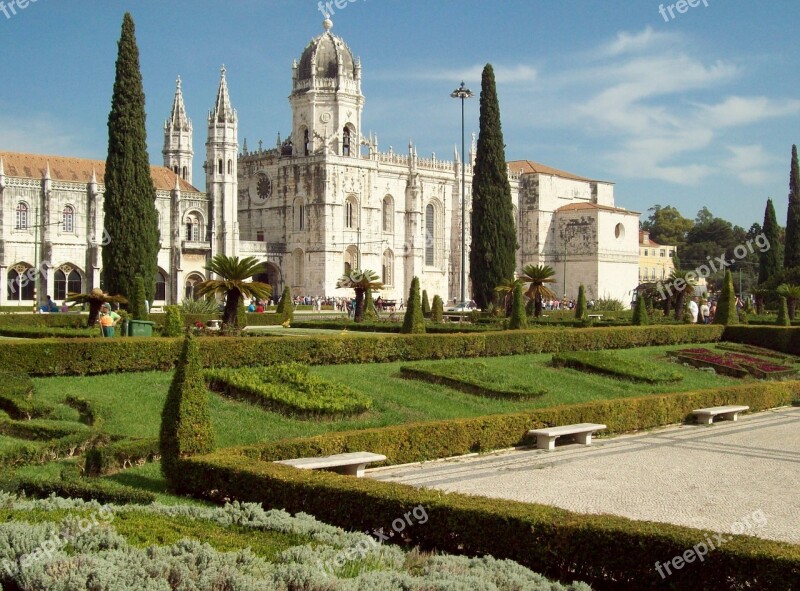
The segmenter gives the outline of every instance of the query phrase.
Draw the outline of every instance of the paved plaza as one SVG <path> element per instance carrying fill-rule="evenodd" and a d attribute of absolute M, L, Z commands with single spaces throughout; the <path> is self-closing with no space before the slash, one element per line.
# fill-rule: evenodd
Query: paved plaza
<path fill-rule="evenodd" d="M 784 408 L 750 415 L 740 415 L 739 422 L 718 422 L 711 426 L 687 425 L 674 426 L 645 433 L 595 440 L 591 447 L 572 444 L 559 446 L 552 452 L 530 449 L 503 452 L 372 470 L 367 475 L 375 479 L 462 493 L 551 505 L 582 513 L 609 513 L 634 519 L 671 523 L 719 533 L 738 533 L 739 524 L 747 517 L 753 525 L 751 533 L 763 538 L 800 543 L 800 408 Z"/>

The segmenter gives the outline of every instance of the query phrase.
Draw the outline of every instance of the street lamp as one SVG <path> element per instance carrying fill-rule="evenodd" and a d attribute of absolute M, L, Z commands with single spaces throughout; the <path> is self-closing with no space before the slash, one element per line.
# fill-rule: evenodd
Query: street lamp
<path fill-rule="evenodd" d="M 461 170 L 462 174 L 461 187 L 461 281 L 460 290 L 461 306 L 463 309 L 466 305 L 466 227 L 465 223 L 466 211 L 465 178 L 466 158 L 465 147 L 464 100 L 474 96 L 471 90 L 467 89 L 463 80 L 462 81 L 460 87 L 453 91 L 450 96 L 461 100 L 461 121 L 462 157 Z"/>

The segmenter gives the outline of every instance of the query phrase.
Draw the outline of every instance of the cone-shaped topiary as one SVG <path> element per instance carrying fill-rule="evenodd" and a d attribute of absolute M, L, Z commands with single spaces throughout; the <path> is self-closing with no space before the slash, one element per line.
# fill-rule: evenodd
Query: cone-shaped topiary
<path fill-rule="evenodd" d="M 433 299 L 431 313 L 431 319 L 436 323 L 443 323 L 443 301 L 441 297 L 436 294 Z"/>
<path fill-rule="evenodd" d="M 525 309 L 527 317 L 528 316 L 533 316 L 535 313 L 535 305 L 536 303 L 534 299 L 528 299 Z"/>
<path fill-rule="evenodd" d="M 580 285 L 579 288 L 578 297 L 575 309 L 575 318 L 578 320 L 583 320 L 587 318 L 587 306 L 585 294 L 585 290 L 584 285 Z"/>
<path fill-rule="evenodd" d="M 779 303 L 777 319 L 777 325 L 780 326 L 791 326 L 791 325 L 786 297 L 779 296 Z"/>
<path fill-rule="evenodd" d="M 515 285 L 513 294 L 512 307 L 509 325 L 509 329 L 524 329 L 528 328 L 527 317 L 526 315 L 523 291 L 524 285 L 520 282 Z"/>
<path fill-rule="evenodd" d="M 364 320 L 369 321 L 374 321 L 378 320 L 379 316 L 373 298 L 371 288 L 368 287 L 365 291 Z"/>
<path fill-rule="evenodd" d="M 645 299 L 646 298 L 639 294 L 633 313 L 632 324 L 636 326 L 649 325 L 649 318 Z"/>
<path fill-rule="evenodd" d="M 282 296 L 278 304 L 276 312 L 280 314 L 283 322 L 291 322 L 293 319 L 293 305 L 291 295 L 291 290 L 289 286 L 285 286 Z"/>
<path fill-rule="evenodd" d="M 165 320 L 162 335 L 166 337 L 176 337 L 181 335 L 184 329 L 184 325 L 183 314 L 180 306 L 175 305 L 165 306 Z"/>
<path fill-rule="evenodd" d="M 133 319 L 146 321 L 149 317 L 147 310 L 144 279 L 138 275 L 134 279 L 134 287 L 132 295 L 129 301 L 129 305 L 128 310 Z"/>
<path fill-rule="evenodd" d="M 162 413 L 159 445 L 161 457 L 161 470 L 172 490 L 181 492 L 181 473 L 178 460 L 193 455 L 208 453 L 214 449 L 213 434 L 208 403 L 208 395 L 203 376 L 200 358 L 196 342 L 192 335 L 187 333 Z"/>
<path fill-rule="evenodd" d="M 422 313 L 424 318 L 430 318 L 431 312 L 431 307 L 429 301 L 428 295 L 426 290 L 422 290 Z"/>
<path fill-rule="evenodd" d="M 736 307 L 736 301 L 731 271 L 726 271 L 724 281 L 720 298 L 718 302 L 717 309 L 713 323 L 724 325 L 735 325 L 739 323 Z"/>
<path fill-rule="evenodd" d="M 407 307 L 401 332 L 404 333 L 425 333 L 426 331 L 424 318 L 422 313 L 420 292 L 419 283 L 419 279 L 415 276 L 412 281 L 407 304 Z"/>

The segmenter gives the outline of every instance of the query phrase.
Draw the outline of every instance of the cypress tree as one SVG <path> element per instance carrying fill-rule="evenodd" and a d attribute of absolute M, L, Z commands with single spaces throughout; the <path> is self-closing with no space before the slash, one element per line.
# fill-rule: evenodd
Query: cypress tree
<path fill-rule="evenodd" d="M 779 296 L 779 305 L 776 325 L 781 326 L 791 326 L 791 322 L 789 316 L 787 301 L 786 297 L 782 296 Z"/>
<path fill-rule="evenodd" d="M 161 470 L 172 490 L 180 491 L 181 475 L 179 464 L 180 459 L 191 455 L 207 453 L 213 450 L 214 444 L 207 393 L 197 343 L 191 335 L 187 333 L 162 413 L 159 444 L 161 456 Z"/>
<path fill-rule="evenodd" d="M 483 70 L 480 103 L 480 122 L 472 189 L 471 240 L 470 253 L 470 277 L 472 281 L 474 298 L 479 308 L 486 309 L 489 303 L 496 303 L 495 287 L 514 274 L 517 243 L 510 186 L 508 178 L 504 143 L 493 67 L 488 63 Z"/>
<path fill-rule="evenodd" d="M 737 325 L 739 322 L 736 306 L 736 300 L 732 275 L 730 271 L 726 271 L 723 286 L 713 324 L 730 325 Z"/>
<path fill-rule="evenodd" d="M 636 326 L 649 325 L 649 318 L 645 298 L 641 295 L 639 295 L 633 313 L 632 324 Z"/>
<path fill-rule="evenodd" d="M 763 283 L 781 271 L 782 261 L 782 244 L 780 240 L 780 228 L 778 225 L 772 200 L 768 198 L 765 210 L 764 221 L 762 228 L 764 236 L 768 242 L 768 250 L 759 254 L 759 275 L 758 280 L 759 284 Z"/>
<path fill-rule="evenodd" d="M 581 284 L 579 287 L 578 297 L 575 309 L 575 318 L 578 320 L 582 320 L 586 319 L 587 315 L 587 306 L 585 294 L 585 290 L 584 285 Z"/>
<path fill-rule="evenodd" d="M 289 286 L 286 286 L 277 307 L 276 313 L 280 314 L 283 322 L 291 322 L 293 319 L 293 305 L 291 297 L 291 290 Z"/>
<path fill-rule="evenodd" d="M 527 317 L 525 311 L 525 307 L 522 283 L 518 283 L 514 286 L 511 315 L 509 325 L 509 329 L 524 329 L 528 328 Z"/>
<path fill-rule="evenodd" d="M 422 313 L 419 283 L 419 279 L 415 276 L 412 281 L 409 293 L 406 312 L 404 318 L 403 325 L 401 329 L 401 333 L 425 333 L 426 331 L 424 318 Z"/>
<path fill-rule="evenodd" d="M 425 318 L 430 318 L 431 312 L 431 307 L 429 301 L 427 290 L 423 290 L 422 293 L 422 305 L 421 303 L 423 316 Z"/>
<path fill-rule="evenodd" d="M 110 242 L 102 248 L 103 276 L 105 289 L 108 293 L 132 297 L 135 288 L 134 279 L 137 274 L 145 280 L 145 295 L 149 301 L 153 301 L 159 244 L 158 217 L 155 207 L 156 192 L 152 178 L 146 142 L 145 103 L 133 18 L 126 12 L 119 42 L 111 110 L 108 121 L 109 139 L 105 173 L 104 218 L 105 228 L 110 237 Z"/>
<path fill-rule="evenodd" d="M 148 320 L 149 315 L 147 311 L 145 289 L 145 284 L 143 278 L 138 275 L 134 279 L 134 289 L 132 296 L 129 300 L 129 311 L 132 315 L 133 319 L 138 320 Z"/>
<path fill-rule="evenodd" d="M 800 266 L 800 170 L 798 166 L 797 146 L 793 144 L 790 169 L 789 196 L 786 230 L 785 235 L 784 268 L 789 269 Z"/>
<path fill-rule="evenodd" d="M 436 323 L 443 323 L 443 301 L 441 297 L 436 294 L 433 299 L 431 313 L 431 319 Z"/>

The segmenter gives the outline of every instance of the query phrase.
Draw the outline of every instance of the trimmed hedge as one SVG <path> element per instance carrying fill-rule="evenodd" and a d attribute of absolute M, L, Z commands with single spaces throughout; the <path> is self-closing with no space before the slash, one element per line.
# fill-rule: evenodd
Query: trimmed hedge
<path fill-rule="evenodd" d="M 146 439 L 126 439 L 103 446 L 96 446 L 86 453 L 84 469 L 87 475 L 94 476 L 111 474 L 147 462 L 154 461 L 160 457 L 159 441 L 156 437 Z"/>
<path fill-rule="evenodd" d="M 111 481 L 82 479 L 71 479 L 20 477 L 16 476 L 12 479 L 10 484 L 3 484 L 9 492 L 22 493 L 30 497 L 39 498 L 46 498 L 52 495 L 71 498 L 78 498 L 87 501 L 95 500 L 100 503 L 129 504 L 149 504 L 156 501 L 155 494 Z"/>
<path fill-rule="evenodd" d="M 598 373 L 624 379 L 654 384 L 679 381 L 683 379 L 682 373 L 655 363 L 648 363 L 624 359 L 615 354 L 601 351 L 579 351 L 553 355 L 552 362 L 555 367 L 567 367 L 583 371 Z"/>
<path fill-rule="evenodd" d="M 752 412 L 788 405 L 800 394 L 800 381 L 763 382 L 706 390 L 596 401 L 581 404 L 538 409 L 523 413 L 504 414 L 473 418 L 417 423 L 352 431 L 326 433 L 314 437 L 289 439 L 239 448 L 241 454 L 262 460 L 278 460 L 367 450 L 388 456 L 385 465 L 410 463 L 533 444 L 534 439 L 527 435 L 528 430 L 567 424 L 590 422 L 606 424 L 608 428 L 602 435 L 634 432 L 682 422 L 690 418 L 693 409 L 734 404 L 747 404 Z"/>
<path fill-rule="evenodd" d="M 0 372 L 0 410 L 4 411 L 14 419 L 21 419 L 46 418 L 52 416 L 53 406 L 33 399 L 34 388 L 33 383 L 27 374 L 21 373 Z"/>
<path fill-rule="evenodd" d="M 720 340 L 724 327 L 709 325 L 655 325 L 644 327 L 605 328 L 578 330 L 541 330 L 489 332 L 473 334 L 433 335 L 328 336 L 273 339 L 266 347 L 263 340 L 245 337 L 201 338 L 197 339 L 203 367 L 240 367 L 269 365 L 289 361 L 316 365 L 478 357 L 598 349 L 612 349 L 648 346 L 706 343 Z M 0 347 L 0 367 L 39 376 L 68 375 L 86 375 L 132 371 L 170 370 L 178 357 L 181 339 L 132 337 L 124 339 L 78 339 L 67 342 L 52 340 L 32 342 L 10 342 Z"/>
<path fill-rule="evenodd" d="M 40 464 L 52 461 L 65 457 L 72 457 L 83 452 L 104 436 L 92 431 L 87 430 L 73 433 L 46 443 L 40 442 L 23 442 L 12 448 L 0 453 L 0 466 L 15 466 L 29 464 Z"/>
<path fill-rule="evenodd" d="M 10 327 L 4 327 L 0 326 L 0 336 L 22 338 L 42 339 L 47 338 L 66 338 L 68 339 L 101 337 L 99 328 L 93 328 L 47 327 L 24 326 Z"/>
<path fill-rule="evenodd" d="M 270 410 L 291 416 L 298 415 L 305 417 L 339 417 L 363 412 L 372 407 L 372 399 L 342 384 L 327 381 L 309 374 L 307 366 L 293 363 L 260 368 L 232 369 L 211 369 L 204 372 L 205 380 L 211 390 L 233 398 L 246 400 Z"/>
<path fill-rule="evenodd" d="M 404 542 L 429 550 L 514 560 L 542 574 L 566 581 L 585 580 L 596 589 L 633 590 L 674 588 L 689 591 L 728 590 L 732 588 L 791 589 L 800 576 L 800 547 L 743 536 L 726 536 L 727 543 L 713 552 L 702 567 L 673 572 L 666 586 L 652 566 L 658 561 L 669 560 L 706 538 L 706 532 L 686 527 L 635 521 L 613 516 L 584 515 L 546 506 L 414 488 L 410 486 L 304 470 L 253 460 L 230 454 L 221 453 L 184 461 L 184 480 L 199 491 L 210 491 L 296 512 L 309 513 L 333 525 L 366 531 L 378 524 L 387 524 L 417 506 L 424 506 L 429 519 L 424 527 L 406 528 L 403 533 Z"/>
<path fill-rule="evenodd" d="M 724 340 L 760 347 L 793 355 L 800 355 L 800 330 L 792 327 L 764 326 L 740 326 L 727 326 L 723 334 Z"/>

